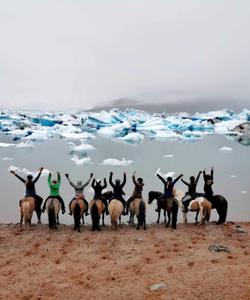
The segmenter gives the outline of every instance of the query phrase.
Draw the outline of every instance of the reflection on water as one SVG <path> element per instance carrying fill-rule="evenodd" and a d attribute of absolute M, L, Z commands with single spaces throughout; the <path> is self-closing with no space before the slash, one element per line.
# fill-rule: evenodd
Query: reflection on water
<path fill-rule="evenodd" d="M 214 192 L 225 196 L 229 203 L 228 219 L 235 220 L 249 220 L 250 206 L 249 191 L 249 176 L 250 162 L 249 157 L 250 147 L 244 147 L 240 144 L 229 140 L 222 136 L 211 136 L 195 143 L 171 142 L 163 142 L 146 140 L 140 145 L 132 145 L 120 143 L 100 138 L 90 142 L 97 149 L 89 154 L 94 164 L 86 166 L 77 166 L 70 160 L 69 145 L 64 140 L 49 140 L 42 143 L 37 143 L 35 149 L 0 148 L 1 201 L 0 222 L 19 222 L 18 200 L 24 195 L 25 189 L 23 184 L 7 171 L 10 164 L 31 170 L 37 170 L 42 166 L 55 172 L 60 170 L 62 177 L 61 194 L 67 206 L 74 192 L 64 176 L 67 171 L 74 182 L 78 179 L 87 180 L 92 170 L 96 178 L 103 178 L 108 176 L 110 171 L 114 171 L 114 179 L 117 177 L 122 178 L 123 171 L 127 172 L 127 183 L 125 187 L 126 197 L 130 197 L 133 187 L 131 176 L 135 170 L 138 176 L 143 177 L 145 182 L 144 196 L 147 200 L 147 193 L 151 190 L 163 190 L 163 186 L 154 174 L 159 167 L 163 173 L 175 172 L 175 176 L 183 173 L 186 180 L 192 175 L 196 176 L 199 170 L 208 169 L 213 165 L 215 169 L 215 175 Z M 133 160 L 134 164 L 123 167 L 108 166 L 99 164 L 106 158 L 113 158 L 122 159 L 122 157 Z M 36 185 L 37 192 L 44 198 L 48 196 L 47 176 L 43 176 Z M 156 218 L 155 207 L 157 203 L 153 203 L 147 210 L 147 223 L 155 222 Z M 69 224 L 73 223 L 73 218 L 65 214 L 61 218 L 61 222 Z M 93 197 L 91 189 L 87 187 L 85 193 L 88 201 Z M 223 146 L 231 147 L 234 151 L 226 152 L 218 151 Z M 197 191 L 203 191 L 203 180 L 201 177 Z M 185 191 L 185 186 L 178 181 L 177 188 Z M 11 141 L 5 136 L 1 136 L 0 141 Z M 3 157 L 15 158 L 13 161 L 2 160 Z M 213 211 L 212 220 L 217 219 L 217 214 Z M 47 223 L 47 217 L 43 215 L 43 221 Z M 194 215 L 190 214 L 190 219 L 194 221 Z M 86 222 L 91 223 L 88 216 Z M 124 222 L 129 217 L 123 217 Z M 178 217 L 181 221 L 181 213 Z"/>

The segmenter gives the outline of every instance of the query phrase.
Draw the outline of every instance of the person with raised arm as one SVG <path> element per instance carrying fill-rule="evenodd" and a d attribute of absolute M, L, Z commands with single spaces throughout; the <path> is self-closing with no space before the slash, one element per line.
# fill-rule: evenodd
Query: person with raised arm
<path fill-rule="evenodd" d="M 15 171 L 11 170 L 11 174 L 15 175 L 20 181 L 24 183 L 26 188 L 25 197 L 33 197 L 35 200 L 35 210 L 37 215 L 38 221 L 38 223 L 41 223 L 41 219 L 40 221 L 41 215 L 41 207 L 43 199 L 43 198 L 38 195 L 37 195 L 35 187 L 36 182 L 37 182 L 41 175 L 43 170 L 43 168 L 42 166 L 39 170 L 38 174 L 34 180 L 33 181 L 33 176 L 30 174 L 28 175 L 26 179 L 25 179 L 18 175 Z M 19 202 L 19 207 L 21 204 L 21 199 Z"/>
<path fill-rule="evenodd" d="M 138 198 L 142 198 L 142 193 L 144 185 L 143 178 L 140 177 L 136 179 L 135 174 L 136 176 L 136 172 L 134 172 L 132 178 L 134 185 L 134 190 L 131 197 L 127 200 L 127 203 L 126 214 L 128 214 L 129 210 L 130 203 L 135 199 Z"/>
<path fill-rule="evenodd" d="M 203 170 L 204 186 L 204 190 L 205 194 L 204 196 L 207 200 L 211 201 L 211 200 L 213 196 L 213 191 L 212 186 L 214 182 L 214 166 L 213 168 L 212 166 L 210 175 L 208 174 L 206 174 L 206 170 L 205 169 Z"/>
<path fill-rule="evenodd" d="M 183 174 L 179 175 L 178 177 L 173 180 L 174 179 L 170 176 L 166 178 L 168 179 L 166 181 L 157 171 L 156 176 L 163 182 L 164 186 L 164 190 L 163 197 L 166 198 L 170 198 L 174 196 L 173 194 L 173 190 L 174 186 L 183 176 Z M 155 211 L 159 212 L 160 210 L 161 203 L 162 199 L 162 197 L 157 199 L 157 209 Z"/>
<path fill-rule="evenodd" d="M 84 184 L 83 181 L 79 180 L 74 184 L 69 177 L 69 175 L 67 172 L 65 175 L 67 179 L 68 180 L 70 185 L 74 188 L 75 192 L 75 195 L 71 201 L 70 200 L 69 207 L 69 215 L 72 215 L 71 206 L 72 201 L 77 198 L 78 198 L 82 199 L 85 204 L 86 208 L 86 210 L 85 215 L 87 216 L 89 215 L 88 210 L 89 206 L 87 201 L 85 198 L 84 194 L 83 194 L 85 187 L 87 187 L 91 180 L 93 176 L 93 173 L 91 173 L 89 178 Z"/>
<path fill-rule="evenodd" d="M 104 179 L 104 183 L 102 186 L 101 181 L 102 180 L 97 179 L 93 179 L 91 186 L 93 188 L 94 192 L 94 198 L 92 199 L 99 199 L 103 202 L 105 206 L 105 211 L 107 216 L 109 214 L 108 207 L 107 199 L 105 197 L 102 192 L 107 186 L 107 182 L 105 177 Z"/>
<path fill-rule="evenodd" d="M 182 202 L 184 207 L 184 211 L 187 212 L 187 208 L 191 200 L 195 199 L 199 194 L 197 194 L 196 189 L 200 176 L 202 172 L 203 171 L 200 171 L 197 176 L 196 178 L 193 176 L 190 177 L 190 181 L 189 183 L 182 179 L 181 180 L 187 187 L 188 185 L 188 190 L 184 197 L 183 196 Z"/>
<path fill-rule="evenodd" d="M 51 180 L 52 175 L 51 172 L 49 173 L 48 178 L 48 183 L 50 190 L 50 194 L 45 201 L 42 210 L 42 212 L 45 212 L 46 207 L 46 203 L 49 198 L 57 198 L 60 202 L 62 210 L 62 214 L 66 213 L 65 212 L 65 205 L 63 200 L 60 195 L 59 191 L 61 183 L 61 177 L 59 172 L 57 170 L 57 179 L 55 179 Z"/>
<path fill-rule="evenodd" d="M 120 179 L 116 179 L 114 184 L 113 181 L 113 172 L 110 172 L 109 181 L 110 184 L 113 189 L 113 191 L 111 200 L 112 202 L 112 199 L 116 199 L 120 201 L 123 205 L 124 208 L 123 215 L 126 215 L 126 201 L 123 197 L 124 194 L 125 196 L 125 191 L 124 193 L 123 188 L 125 186 L 126 182 L 126 173 L 123 174 L 123 182 L 121 183 Z"/>

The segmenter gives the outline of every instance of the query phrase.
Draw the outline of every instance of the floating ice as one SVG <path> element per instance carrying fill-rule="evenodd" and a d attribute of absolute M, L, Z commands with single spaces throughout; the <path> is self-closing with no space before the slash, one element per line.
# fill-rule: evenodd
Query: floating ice
<path fill-rule="evenodd" d="M 88 157 L 80 158 L 76 155 L 75 155 L 70 159 L 77 165 L 88 165 L 92 163 L 92 162 L 91 158 L 87 156 Z"/>
<path fill-rule="evenodd" d="M 8 157 L 3 157 L 2 160 L 5 161 L 10 161 L 14 160 L 14 158 Z"/>
<path fill-rule="evenodd" d="M 79 156 L 86 156 L 86 154 L 87 152 L 95 150 L 95 146 L 94 148 L 93 146 L 89 144 L 83 143 L 83 140 L 81 140 L 81 144 L 77 146 L 78 145 L 76 145 L 72 142 L 68 142 L 68 143 L 70 146 L 70 153 L 73 154 L 77 154 Z"/>
<path fill-rule="evenodd" d="M 219 151 L 227 152 L 231 152 L 233 149 L 230 147 L 224 146 L 220 148 Z"/>
<path fill-rule="evenodd" d="M 198 113 L 191 115 L 186 113 L 170 114 L 163 113 L 159 114 L 146 112 L 132 109 L 127 109 L 122 112 L 116 109 L 109 110 L 111 111 L 91 112 L 59 113 L 42 112 L 38 113 L 30 112 L 0 111 L 0 131 L 12 137 L 14 141 L 22 140 L 42 141 L 56 137 L 60 137 L 69 140 L 91 139 L 98 135 L 109 138 L 130 143 L 137 143 L 142 142 L 145 137 L 166 140 L 176 139 L 189 142 L 196 141 L 208 135 L 215 134 L 221 134 L 229 136 L 234 136 L 242 145 L 250 145 L 249 123 L 250 117 L 250 111 L 245 109 L 241 113 L 237 114 L 229 110 L 214 111 L 206 113 Z M 11 147 L 13 144 L 1 143 L 0 147 Z M 241 130 L 241 124 L 245 130 Z"/>
<path fill-rule="evenodd" d="M 237 178 L 237 175 L 232 174 L 228 176 L 231 178 Z"/>
<path fill-rule="evenodd" d="M 166 158 L 170 158 L 174 157 L 174 154 L 168 154 L 163 156 Z"/>
<path fill-rule="evenodd" d="M 115 159 L 111 158 L 104 159 L 102 163 L 100 164 L 105 165 L 120 166 L 126 166 L 130 165 L 134 163 L 133 160 L 126 160 L 123 156 L 122 160 Z"/>
<path fill-rule="evenodd" d="M 247 191 L 243 190 L 240 192 L 243 194 L 247 194 Z"/>
<path fill-rule="evenodd" d="M 0 148 L 6 148 L 15 146 L 15 144 L 7 143 L 0 143 Z"/>
<path fill-rule="evenodd" d="M 161 173 L 160 171 L 161 169 L 160 168 L 156 171 L 155 175 L 159 174 L 160 175 L 165 178 L 169 177 L 173 177 L 175 173 L 174 171 L 170 171 L 165 174 Z"/>
<path fill-rule="evenodd" d="M 33 142 L 32 141 L 28 141 L 26 142 L 21 142 L 17 144 L 16 143 L 16 148 L 34 148 L 35 147 Z"/>

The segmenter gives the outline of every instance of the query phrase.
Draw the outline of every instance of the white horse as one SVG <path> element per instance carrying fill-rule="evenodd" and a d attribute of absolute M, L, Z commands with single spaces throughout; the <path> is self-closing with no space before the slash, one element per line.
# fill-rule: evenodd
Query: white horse
<path fill-rule="evenodd" d="M 116 199 L 113 199 L 110 203 L 108 207 L 110 217 L 111 221 L 111 224 L 115 230 L 117 230 L 117 226 L 118 220 L 119 218 L 119 223 L 121 226 L 121 216 L 123 212 L 124 208 L 122 202 Z"/>

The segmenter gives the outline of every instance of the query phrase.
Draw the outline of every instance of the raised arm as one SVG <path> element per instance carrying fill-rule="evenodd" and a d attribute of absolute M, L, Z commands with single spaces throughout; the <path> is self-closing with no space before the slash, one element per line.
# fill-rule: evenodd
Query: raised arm
<path fill-rule="evenodd" d="M 25 179 L 22 178 L 22 177 L 15 173 L 15 171 L 11 171 L 11 173 L 17 177 L 18 179 L 24 183 L 25 183 Z"/>
<path fill-rule="evenodd" d="M 183 178 L 183 174 L 179 175 L 174 181 L 173 179 L 173 183 L 174 185 L 177 181 L 178 183 L 178 181 L 182 176 Z"/>
<path fill-rule="evenodd" d="M 161 175 L 157 173 L 158 174 L 156 174 L 158 178 L 162 181 L 164 185 L 166 185 L 166 181 L 165 180 Z"/>
<path fill-rule="evenodd" d="M 39 170 L 39 172 L 36 178 L 34 179 L 34 183 L 36 183 L 40 177 L 43 169 L 43 168 L 42 166 Z"/>
<path fill-rule="evenodd" d="M 204 168 L 203 173 L 203 178 L 205 182 L 206 179 L 206 173 Z"/>
<path fill-rule="evenodd" d="M 121 185 L 123 189 L 124 185 L 125 187 L 126 181 L 126 173 L 124 173 L 123 176 L 123 181 Z"/>
<path fill-rule="evenodd" d="M 102 187 L 104 190 L 107 186 L 107 182 L 105 177 L 104 180 L 104 185 Z"/>
<path fill-rule="evenodd" d="M 134 185 L 138 186 L 138 183 L 135 177 L 135 174 L 133 174 L 132 178 Z"/>
<path fill-rule="evenodd" d="M 214 167 L 212 167 L 211 170 L 211 177 L 213 181 L 214 171 Z"/>
<path fill-rule="evenodd" d="M 90 182 L 93 176 L 93 173 L 91 173 L 89 178 L 88 181 L 87 180 L 83 186 L 85 188 Z"/>
<path fill-rule="evenodd" d="M 75 190 L 76 186 L 70 179 L 69 176 L 70 175 L 66 173 L 65 175 L 70 185 L 71 185 Z"/>
<path fill-rule="evenodd" d="M 195 182 L 197 185 L 199 180 L 199 179 L 202 172 L 200 171 L 197 176 Z"/>
<path fill-rule="evenodd" d="M 112 187 L 113 188 L 114 188 L 114 184 L 112 179 L 113 177 L 113 172 L 110 172 L 109 181 L 109 182 Z"/>
<path fill-rule="evenodd" d="M 95 186 L 95 180 L 94 178 L 91 184 L 91 186 L 94 190 Z"/>
<path fill-rule="evenodd" d="M 60 187 L 61 181 L 61 177 L 59 172 L 57 172 L 57 183 Z"/>
<path fill-rule="evenodd" d="M 52 183 L 51 182 L 51 173 L 49 173 L 48 178 L 48 184 L 50 187 Z"/>
<path fill-rule="evenodd" d="M 188 182 L 187 182 L 182 179 L 181 180 L 182 182 L 189 187 L 190 186 Z"/>

